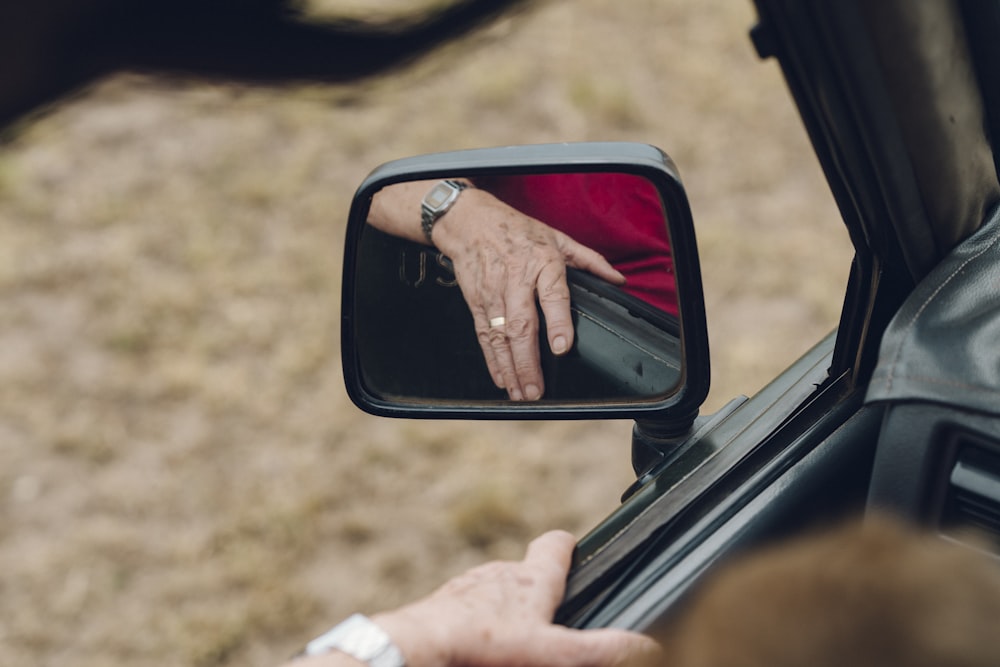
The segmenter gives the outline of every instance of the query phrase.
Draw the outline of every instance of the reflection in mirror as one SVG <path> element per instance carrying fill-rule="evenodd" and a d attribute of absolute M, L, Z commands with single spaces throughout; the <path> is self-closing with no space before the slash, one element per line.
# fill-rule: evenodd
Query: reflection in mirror
<path fill-rule="evenodd" d="M 359 369 L 369 393 L 389 400 L 584 402 L 663 399 L 677 386 L 682 376 L 678 305 L 666 215 L 658 189 L 644 177 L 626 173 L 582 172 L 578 173 L 496 175 L 399 182 L 383 188 L 373 196 L 358 248 L 354 321 Z"/>

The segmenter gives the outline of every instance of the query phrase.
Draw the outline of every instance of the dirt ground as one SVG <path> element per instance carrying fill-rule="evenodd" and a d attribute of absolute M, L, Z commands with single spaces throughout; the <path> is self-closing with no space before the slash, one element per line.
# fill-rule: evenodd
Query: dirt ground
<path fill-rule="evenodd" d="M 346 397 L 339 358 L 339 285 L 345 220 L 352 192 L 371 167 L 404 155 L 469 147 L 561 141 L 626 140 L 656 144 L 673 156 L 685 181 L 696 222 L 711 334 L 713 387 L 706 414 L 738 394 L 752 394 L 836 324 L 850 257 L 848 239 L 775 63 L 758 61 L 746 34 L 754 19 L 751 3 L 713 0 L 547 0 L 401 72 L 360 85 L 258 89 L 123 75 L 101 82 L 24 127 L 0 152 L 0 658 L 4 666 L 275 665 L 311 636 L 354 610 L 373 611 L 428 591 L 448 576 L 489 557 L 516 557 L 529 537 L 557 526 L 582 535 L 613 508 L 630 479 L 628 422 L 491 423 L 391 421 L 361 414 Z M 329 2 L 312 5 L 328 12 L 399 9 L 405 2 Z"/>

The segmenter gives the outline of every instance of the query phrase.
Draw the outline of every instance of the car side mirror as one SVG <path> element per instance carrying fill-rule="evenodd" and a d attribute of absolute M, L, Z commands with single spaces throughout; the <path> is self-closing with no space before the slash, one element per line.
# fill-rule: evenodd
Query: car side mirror
<path fill-rule="evenodd" d="M 342 296 L 342 355 L 348 394 L 362 410 L 384 416 L 443 418 L 629 418 L 651 420 L 693 419 L 709 390 L 709 356 L 701 280 L 692 220 L 686 195 L 671 159 L 656 147 L 631 143 L 583 143 L 507 147 L 427 155 L 394 161 L 375 169 L 356 191 L 348 221 Z M 529 256 L 554 244 L 563 253 L 558 262 L 548 262 L 537 280 Z M 502 258 L 485 245 L 487 236 L 524 249 Z M 519 373 L 534 363 L 539 381 L 507 381 L 505 372 Z M 562 350 L 553 332 L 570 322 L 571 345 Z M 450 255 L 435 247 L 450 239 Z M 591 258 L 591 250 L 613 266 Z M 518 312 L 518 299 L 531 302 Z M 464 245 L 453 241 L 464 233 Z"/>

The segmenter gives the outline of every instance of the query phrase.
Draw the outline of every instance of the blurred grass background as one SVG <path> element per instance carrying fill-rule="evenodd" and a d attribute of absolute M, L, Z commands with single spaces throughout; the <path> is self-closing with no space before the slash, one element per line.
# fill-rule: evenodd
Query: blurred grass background
<path fill-rule="evenodd" d="M 487 423 L 390 421 L 362 415 L 345 398 L 339 357 L 339 286 L 344 224 L 353 189 L 371 168 L 389 159 L 429 151 L 550 141 L 625 140 L 654 143 L 673 155 L 689 192 L 699 241 L 712 345 L 713 387 L 706 414 L 737 394 L 751 394 L 836 325 L 850 257 L 848 240 L 775 63 L 759 63 L 746 35 L 754 20 L 751 3 L 722 0 L 545 0 L 400 72 L 356 85 L 256 88 L 122 74 L 99 83 L 26 125 L 0 152 L 0 640 L 0 665 L 273 665 L 347 613 L 399 604 L 486 557 L 518 557 L 527 538 L 559 526 L 581 535 L 610 511 L 630 479 L 628 422 Z M 319 15 L 389 15 L 415 6 L 402 0 L 314 0 L 309 7 Z"/>

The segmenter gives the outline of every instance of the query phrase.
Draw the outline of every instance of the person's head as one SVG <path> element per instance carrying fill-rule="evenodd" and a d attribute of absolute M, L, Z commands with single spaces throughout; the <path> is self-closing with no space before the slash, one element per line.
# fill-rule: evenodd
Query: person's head
<path fill-rule="evenodd" d="M 889 520 L 877 519 L 769 548 L 721 568 L 696 595 L 665 641 L 667 663 L 681 667 L 875 667 L 987 667 L 1000 665 L 1000 564 L 983 555 L 934 536 L 919 534 Z"/>

